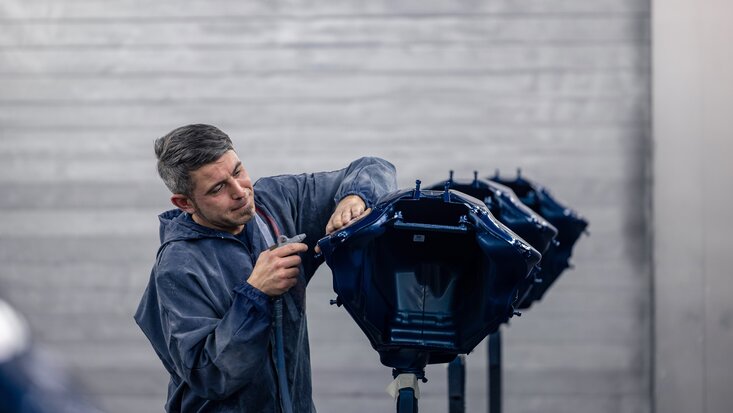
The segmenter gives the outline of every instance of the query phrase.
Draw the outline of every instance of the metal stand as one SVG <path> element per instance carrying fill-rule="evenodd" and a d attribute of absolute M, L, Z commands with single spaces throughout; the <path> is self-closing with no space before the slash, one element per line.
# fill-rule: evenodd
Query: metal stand
<path fill-rule="evenodd" d="M 418 413 L 418 405 L 419 391 L 418 380 L 427 381 L 424 373 L 424 369 L 412 369 L 408 370 L 394 369 L 393 372 L 394 381 L 388 386 L 387 390 L 396 400 L 396 405 L 397 413 Z"/>
<path fill-rule="evenodd" d="M 449 406 L 449 413 L 465 413 L 465 382 L 466 378 L 465 367 L 465 355 L 460 355 L 448 365 L 448 384 Z"/>
<path fill-rule="evenodd" d="M 397 402 L 397 413 L 418 413 L 418 405 L 413 388 L 404 388 L 399 391 Z"/>
<path fill-rule="evenodd" d="M 498 329 L 496 333 L 489 335 L 488 350 L 489 367 L 488 368 L 488 413 L 501 413 L 502 405 L 502 394 L 501 355 L 501 333 Z"/>

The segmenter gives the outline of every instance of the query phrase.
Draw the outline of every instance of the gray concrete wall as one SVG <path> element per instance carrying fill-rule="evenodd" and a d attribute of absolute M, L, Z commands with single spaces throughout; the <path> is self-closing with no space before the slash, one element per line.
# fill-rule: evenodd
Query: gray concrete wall
<path fill-rule="evenodd" d="M 1 291 L 27 315 L 38 342 L 56 352 L 80 377 L 91 394 L 110 412 L 161 412 L 166 382 L 161 365 L 130 318 L 148 278 L 157 243 L 156 214 L 168 207 L 167 192 L 155 174 L 152 140 L 183 123 L 212 122 L 230 133 L 252 175 L 341 168 L 348 160 L 367 154 L 386 157 L 398 166 L 400 185 L 409 187 L 417 177 L 428 183 L 446 178 L 449 169 L 466 178 L 476 169 L 488 176 L 497 168 L 510 175 L 518 166 L 588 218 L 592 235 L 580 240 L 573 260 L 577 269 L 565 273 L 545 298 L 505 330 L 505 412 L 648 412 L 650 408 L 650 275 L 647 219 L 650 94 L 649 3 L 637 0 L 417 1 L 201 1 L 1 0 L 0 5 L 0 212 L 0 281 Z M 320 411 L 391 411 L 391 401 L 383 391 L 391 376 L 343 310 L 330 306 L 329 272 L 325 267 L 309 289 L 315 395 Z M 485 349 L 482 344 L 469 358 L 469 411 L 485 410 Z M 447 405 L 443 365 L 429 368 L 421 412 L 445 411 Z"/>
<path fill-rule="evenodd" d="M 733 410 L 733 395 L 730 382 L 733 377 L 733 360 L 730 355 L 733 344 L 733 281 L 731 274 L 733 258 L 729 241 L 733 228 L 729 215 L 733 197 L 730 190 L 733 173 L 730 158 L 733 153 L 733 116 L 733 50 L 727 45 L 733 33 L 733 6 L 730 2 L 705 0 L 694 4 L 682 1 L 665 1 L 656 3 L 654 14 L 654 206 L 655 392 L 656 410 L 660 412 L 729 412 Z"/>

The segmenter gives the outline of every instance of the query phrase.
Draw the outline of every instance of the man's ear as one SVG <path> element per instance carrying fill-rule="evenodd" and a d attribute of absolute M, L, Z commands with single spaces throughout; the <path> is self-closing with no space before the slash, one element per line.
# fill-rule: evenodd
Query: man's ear
<path fill-rule="evenodd" d="M 195 210 L 193 203 L 189 197 L 185 195 L 181 194 L 173 194 L 171 197 L 171 201 L 173 205 L 185 212 L 192 214 L 196 211 Z"/>

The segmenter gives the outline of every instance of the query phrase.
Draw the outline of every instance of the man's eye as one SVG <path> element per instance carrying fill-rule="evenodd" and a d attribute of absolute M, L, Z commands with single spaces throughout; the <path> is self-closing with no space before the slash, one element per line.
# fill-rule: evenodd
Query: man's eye
<path fill-rule="evenodd" d="M 223 188 L 223 184 L 220 184 L 216 186 L 210 191 L 213 194 L 217 193 Z"/>
<path fill-rule="evenodd" d="M 238 177 L 240 175 L 241 171 L 241 169 L 239 170 L 235 170 L 233 175 L 234 177 Z"/>

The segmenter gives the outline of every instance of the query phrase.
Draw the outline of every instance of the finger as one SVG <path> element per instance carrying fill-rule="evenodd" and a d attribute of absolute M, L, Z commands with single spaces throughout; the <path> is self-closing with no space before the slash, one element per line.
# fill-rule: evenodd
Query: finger
<path fill-rule="evenodd" d="M 300 272 L 299 268 L 295 267 L 296 268 L 288 268 L 284 270 L 283 271 L 283 277 L 287 279 L 296 279 L 300 273 Z"/>
<path fill-rule="evenodd" d="M 288 291 L 290 289 L 297 284 L 297 279 L 291 278 L 284 278 L 277 283 L 276 291 L 276 295 L 281 295 Z"/>
<path fill-rule="evenodd" d="M 329 234 L 333 232 L 340 227 L 340 223 L 337 223 L 338 219 L 336 215 L 332 216 L 327 225 L 326 230 L 326 234 Z"/>
<path fill-rule="evenodd" d="M 365 208 L 364 209 L 363 205 L 359 205 L 354 208 L 353 207 L 351 212 L 352 214 L 352 221 L 360 217 L 361 217 L 364 212 Z"/>
<path fill-rule="evenodd" d="M 280 259 L 278 266 L 280 268 L 284 268 L 286 269 L 296 267 L 296 268 L 300 265 L 302 261 L 299 255 L 290 255 L 292 256 L 287 256 Z"/>
<path fill-rule="evenodd" d="M 270 252 L 278 257 L 283 257 L 305 252 L 309 249 L 306 243 L 291 243 L 275 249 Z"/>
<path fill-rule="evenodd" d="M 339 228 L 343 225 L 342 218 L 343 212 L 339 211 L 333 215 L 332 220 L 334 230 L 338 229 Z"/>
<path fill-rule="evenodd" d="M 297 278 L 291 278 L 287 280 L 287 287 L 286 291 L 290 289 L 295 286 L 298 282 Z"/>
<path fill-rule="evenodd" d="M 321 252 L 320 246 L 317 243 L 316 246 L 314 248 L 314 252 L 317 254 Z"/>
<path fill-rule="evenodd" d="M 347 208 L 341 214 L 341 224 L 344 225 L 350 222 L 352 218 L 352 213 L 351 209 Z"/>
<path fill-rule="evenodd" d="M 359 216 L 363 213 L 365 209 L 365 205 L 362 203 L 358 203 L 351 208 L 352 216 L 354 219 Z"/>
<path fill-rule="evenodd" d="M 371 211 L 371 209 L 366 210 L 362 210 L 360 209 L 362 208 L 357 208 L 361 210 L 358 213 L 352 213 L 352 218 L 342 226 L 345 227 L 350 225 L 362 218 L 362 217 L 366 215 L 367 211 Z"/>

